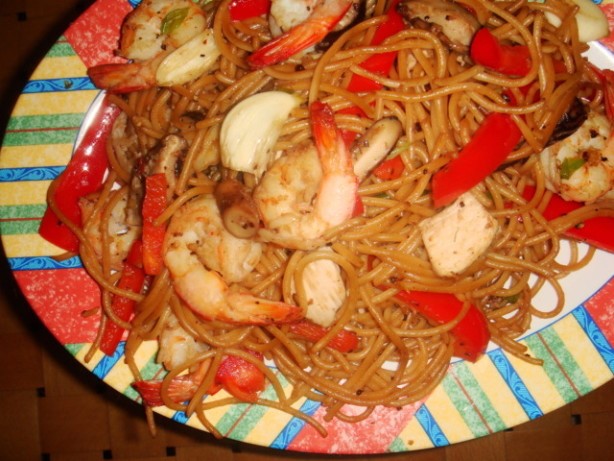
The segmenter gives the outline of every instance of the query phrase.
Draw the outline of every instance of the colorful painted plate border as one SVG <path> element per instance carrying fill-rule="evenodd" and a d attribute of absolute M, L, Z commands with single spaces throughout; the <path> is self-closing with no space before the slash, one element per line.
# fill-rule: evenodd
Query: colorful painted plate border
<path fill-rule="evenodd" d="M 301 420 L 271 409 L 245 404 L 213 410 L 208 414 L 220 432 L 230 438 L 258 445 L 305 452 L 362 454 L 409 451 L 447 445 L 491 434 L 544 415 L 582 396 L 614 377 L 614 279 L 611 275 L 614 261 L 609 254 L 599 271 L 606 272 L 604 283 L 561 318 L 523 339 L 531 354 L 544 359 L 544 367 L 530 366 L 498 349 L 492 349 L 479 363 L 455 362 L 440 386 L 425 401 L 399 409 L 379 408 L 366 420 L 358 424 L 326 423 L 330 436 L 323 438 Z M 0 231 L 7 258 L 16 280 L 34 310 L 46 326 L 74 357 L 98 377 L 132 400 L 139 398 L 130 386 L 131 376 L 123 361 L 122 348 L 113 358 L 98 354 L 85 364 L 84 357 L 96 328 L 98 318 L 81 316 L 83 311 L 99 304 L 99 290 L 82 268 L 78 257 L 59 262 L 52 258 L 59 250 L 39 237 L 36 231 L 45 209 L 45 194 L 50 182 L 61 172 L 69 159 L 82 122 L 99 95 L 85 74 L 88 66 L 113 61 L 120 21 L 134 4 L 124 0 L 97 0 L 53 45 L 24 88 L 10 118 L 0 153 Z M 146 343 L 139 352 L 138 361 L 145 378 L 155 375 L 160 369 L 154 360 L 156 343 Z M 162 414 L 181 423 L 205 430 L 197 420 L 182 413 L 162 410 Z M 317 403 L 303 400 L 297 407 L 321 420 L 323 412 Z M 607 0 L 600 4 L 614 26 L 614 0 Z M 609 50 L 614 50 L 614 37 L 601 41 Z"/>

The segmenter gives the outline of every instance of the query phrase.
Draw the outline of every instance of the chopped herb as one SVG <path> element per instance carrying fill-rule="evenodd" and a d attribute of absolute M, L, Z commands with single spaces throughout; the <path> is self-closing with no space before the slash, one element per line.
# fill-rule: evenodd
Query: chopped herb
<path fill-rule="evenodd" d="M 561 179 L 569 179 L 575 171 L 582 167 L 586 162 L 583 158 L 579 157 L 574 157 L 572 158 L 565 158 L 561 165 L 560 175 Z"/>
<path fill-rule="evenodd" d="M 520 293 L 517 293 L 517 294 L 509 296 L 503 298 L 507 303 L 508 304 L 514 304 L 518 302 L 520 298 Z"/>
<path fill-rule="evenodd" d="M 180 26 L 187 16 L 189 12 L 188 6 L 184 8 L 182 8 L 171 10 L 164 18 L 161 25 L 161 32 L 164 36 L 172 33 Z"/>

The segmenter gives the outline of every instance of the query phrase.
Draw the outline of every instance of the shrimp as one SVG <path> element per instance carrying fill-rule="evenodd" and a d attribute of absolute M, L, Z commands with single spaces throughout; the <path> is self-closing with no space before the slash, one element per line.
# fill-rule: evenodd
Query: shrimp
<path fill-rule="evenodd" d="M 309 18 L 311 13 L 321 0 L 272 0 L 268 20 L 272 36 L 277 37 L 297 26 Z M 340 30 L 346 27 L 358 16 L 361 0 L 353 0 L 353 4 L 339 22 L 333 27 L 332 31 Z"/>
<path fill-rule="evenodd" d="M 171 275 L 175 291 L 191 309 L 204 318 L 239 324 L 266 324 L 292 322 L 303 317 L 302 309 L 296 306 L 260 298 L 237 286 L 254 268 L 259 261 L 262 251 L 261 244 L 252 240 L 238 239 L 224 229 L 214 197 L 205 196 L 193 200 L 184 205 L 172 218 L 166 233 L 163 249 L 165 263 Z"/>
<path fill-rule="evenodd" d="M 546 188 L 561 195 L 565 200 L 583 202 L 593 202 L 601 198 L 613 198 L 612 189 L 614 185 L 614 138 L 612 134 L 612 125 L 607 117 L 592 111 L 588 115 L 587 119 L 574 134 L 544 149 L 538 156 L 544 169 L 546 180 Z"/>
<path fill-rule="evenodd" d="M 128 59 L 143 61 L 151 59 L 168 47 L 177 48 L 201 32 L 206 28 L 207 20 L 205 13 L 199 6 L 190 0 L 143 0 L 126 18 L 122 25 L 120 43 L 118 51 L 119 55 Z"/>
<path fill-rule="evenodd" d="M 256 69 L 279 63 L 321 41 L 344 17 L 350 8 L 354 4 L 353 0 L 318 0 L 311 9 L 311 13 L 304 21 L 297 24 L 256 51 L 248 58 L 248 62 L 251 67 Z M 295 3 L 305 11 L 309 10 L 309 0 L 303 0 Z M 291 15 L 291 25 L 298 21 L 302 16 L 299 12 L 298 16 Z M 285 16 L 294 9 L 286 6 L 285 13 L 281 16 Z M 273 13 L 277 7 L 273 4 Z"/>
<path fill-rule="evenodd" d="M 120 94 L 136 91 L 152 87 L 156 84 L 156 70 L 160 64 L 168 54 L 168 51 L 150 60 L 142 62 L 103 64 L 91 67 L 87 72 L 89 77 L 97 88 L 106 89 L 113 93 Z"/>
<path fill-rule="evenodd" d="M 209 349 L 209 347 L 206 343 L 200 342 L 192 335 L 187 332 L 180 324 L 175 315 L 171 313 L 168 318 L 165 326 L 160 334 L 158 343 L 159 347 L 157 355 L 157 362 L 163 364 L 164 368 L 168 370 L 181 367 Z"/>
<path fill-rule="evenodd" d="M 358 180 L 353 170 L 352 157 L 335 125 L 333 113 L 329 106 L 317 101 L 310 106 L 310 116 L 314 142 L 308 141 L 287 152 L 274 163 L 267 171 L 253 193 L 254 199 L 265 225 L 259 229 L 258 236 L 263 241 L 276 243 L 288 248 L 309 250 L 314 249 L 326 243 L 322 236 L 329 229 L 351 218 L 356 203 Z"/>
<path fill-rule="evenodd" d="M 182 84 L 195 78 L 207 71 L 219 57 L 219 50 L 213 37 L 212 29 L 207 28 L 207 17 L 201 7 L 189 0 L 145 0 L 127 16 L 122 26 L 120 42 L 117 54 L 132 61 L 124 63 L 102 64 L 88 69 L 88 75 L 97 87 L 116 93 L 124 93 L 149 88 L 156 85 L 167 86 Z"/>

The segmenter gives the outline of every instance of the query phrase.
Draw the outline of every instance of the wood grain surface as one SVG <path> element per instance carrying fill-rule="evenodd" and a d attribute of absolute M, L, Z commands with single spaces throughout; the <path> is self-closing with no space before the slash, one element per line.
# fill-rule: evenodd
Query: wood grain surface
<path fill-rule="evenodd" d="M 328 460 L 344 458 L 359 460 L 470 461 L 613 461 L 612 436 L 614 428 L 614 380 L 577 401 L 539 419 L 500 433 L 448 447 L 401 454 L 343 457 L 281 452 L 226 440 L 216 440 L 207 434 L 158 417 L 158 434 L 153 438 L 147 428 L 141 407 L 125 398 L 89 373 L 54 340 L 30 309 L 14 282 L 5 257 L 0 256 L 0 460 L 85 461 L 95 460 L 156 461 L 298 459 Z M 0 0 L 0 133 L 4 130 L 12 105 L 32 70 L 58 36 L 92 2 L 81 0 Z"/>

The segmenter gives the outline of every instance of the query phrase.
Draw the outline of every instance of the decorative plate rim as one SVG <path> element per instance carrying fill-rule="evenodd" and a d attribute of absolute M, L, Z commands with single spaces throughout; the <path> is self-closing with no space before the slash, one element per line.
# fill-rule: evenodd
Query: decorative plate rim
<path fill-rule="evenodd" d="M 326 424 L 330 436 L 323 438 L 301 420 L 261 406 L 243 404 L 213 411 L 212 418 L 219 430 L 229 438 L 261 446 L 312 453 L 361 454 L 410 451 L 448 445 L 498 432 L 546 414 L 599 387 L 614 377 L 614 277 L 605 273 L 594 292 L 586 293 L 579 304 L 554 322 L 537 329 L 522 340 L 532 353 L 544 359 L 544 367 L 530 366 L 495 347 L 475 364 L 455 360 L 443 381 L 426 400 L 400 409 L 379 408 L 363 422 L 351 425 L 337 421 Z M 45 192 L 50 181 L 60 173 L 68 160 L 83 121 L 100 94 L 85 75 L 88 66 L 117 59 L 113 55 L 121 20 L 135 3 L 122 0 L 97 0 L 52 46 L 23 89 L 8 124 L 0 154 L 0 233 L 10 267 L 20 288 L 36 313 L 60 343 L 81 363 L 99 378 L 133 401 L 139 397 L 130 386 L 131 374 L 122 361 L 122 347 L 113 358 L 98 352 L 88 364 L 83 360 L 96 325 L 96 317 L 84 318 L 80 312 L 97 304 L 98 289 L 75 258 L 60 262 L 51 257 L 62 252 L 39 237 L 35 231 L 45 208 Z M 137 356 L 145 377 L 154 375 L 160 368 L 153 361 L 156 343 L 146 343 Z M 204 430 L 195 417 L 188 418 L 184 413 L 161 409 L 159 413 L 173 420 Z M 316 402 L 302 401 L 302 410 L 321 419 L 323 413 Z M 614 268 L 614 255 L 599 253 L 600 262 Z M 614 23 L 614 2 L 606 1 L 601 5 Z M 609 37 L 598 47 L 612 51 L 612 41 Z"/>

